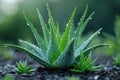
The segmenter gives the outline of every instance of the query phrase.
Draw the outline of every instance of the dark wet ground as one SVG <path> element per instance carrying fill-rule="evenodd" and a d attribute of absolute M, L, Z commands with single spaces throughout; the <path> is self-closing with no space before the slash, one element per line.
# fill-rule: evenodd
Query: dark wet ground
<path fill-rule="evenodd" d="M 102 56 L 98 55 L 100 56 L 98 57 L 96 65 L 103 65 L 103 66 L 100 70 L 96 71 L 87 72 L 83 73 L 75 73 L 71 72 L 68 70 L 58 70 L 60 69 L 55 70 L 49 69 L 43 67 L 39 67 L 41 66 L 36 62 L 31 59 L 27 56 L 20 52 L 17 52 L 17 54 L 14 59 L 10 60 L 0 60 L 0 80 L 2 80 L 6 76 L 4 75 L 9 75 L 13 77 L 16 80 L 69 80 L 65 77 L 75 77 L 79 79 L 77 80 L 120 80 L 120 67 L 116 67 L 112 62 L 113 62 L 112 58 L 107 56 Z M 16 67 L 15 63 L 20 60 L 28 60 L 28 62 L 31 66 L 32 65 L 33 72 L 32 72 L 29 74 L 21 74 L 21 75 L 16 73 L 15 70 L 15 65 Z"/>

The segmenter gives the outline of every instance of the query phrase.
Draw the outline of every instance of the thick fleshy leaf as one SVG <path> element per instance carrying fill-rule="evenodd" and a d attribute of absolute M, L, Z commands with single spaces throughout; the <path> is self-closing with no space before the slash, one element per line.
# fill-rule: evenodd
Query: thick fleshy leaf
<path fill-rule="evenodd" d="M 29 51 L 30 51 L 35 54 L 42 58 L 47 60 L 46 54 L 38 47 L 33 44 L 30 43 L 26 41 L 20 40 L 19 41 L 21 46 L 25 48 Z"/>
<path fill-rule="evenodd" d="M 80 20 L 78 24 L 78 26 L 75 33 L 74 33 L 74 37 L 80 37 L 80 36 L 83 30 L 81 30 L 81 28 L 86 26 L 82 26 L 84 22 L 88 10 L 88 5 L 87 5 L 82 17 Z M 81 30 L 81 31 L 80 31 Z"/>
<path fill-rule="evenodd" d="M 48 13 L 49 19 L 48 21 L 49 25 L 53 31 L 54 32 L 54 36 L 57 36 L 55 35 L 56 33 L 56 26 L 53 18 L 48 4 L 46 4 Z"/>
<path fill-rule="evenodd" d="M 75 15 L 76 9 L 75 7 L 74 9 L 68 23 L 66 26 L 65 33 L 64 31 L 63 35 L 61 39 L 61 43 L 60 45 L 61 53 L 63 51 L 68 43 L 69 37 L 70 39 L 70 34 L 73 24 L 73 20 Z"/>
<path fill-rule="evenodd" d="M 32 58 L 38 62 L 42 65 L 49 68 L 52 68 L 55 67 L 42 58 L 40 58 L 37 54 L 33 53 L 31 52 L 33 51 L 28 50 L 25 48 L 21 46 L 10 44 L 5 44 L 5 46 L 12 47 L 23 51 Z"/>
<path fill-rule="evenodd" d="M 47 44 L 49 43 L 49 29 L 48 29 L 46 24 L 38 9 L 37 7 L 37 11 L 39 19 L 39 20 L 41 24 L 44 36 L 44 38 Z"/>
<path fill-rule="evenodd" d="M 56 40 L 56 38 L 55 38 L 53 30 L 51 28 L 50 32 L 51 30 L 50 35 L 50 39 L 48 48 L 47 52 L 47 56 L 49 61 L 52 62 L 56 60 L 60 54 L 60 53 Z"/>
<path fill-rule="evenodd" d="M 45 52 L 46 47 L 45 44 L 44 40 L 41 38 L 38 32 L 34 26 L 26 16 L 24 15 L 25 18 L 28 26 L 29 26 L 36 40 L 39 47 Z"/>
<path fill-rule="evenodd" d="M 88 18 L 87 18 L 82 26 L 81 28 L 80 26 L 80 30 L 78 36 L 81 36 L 82 33 L 86 27 L 88 23 L 92 18 L 92 17 L 94 14 L 94 12 L 92 12 Z"/>
<path fill-rule="evenodd" d="M 75 28 L 74 30 L 75 26 L 73 24 L 73 27 L 71 29 L 68 41 L 72 39 L 73 38 L 75 38 L 73 34 L 74 34 Z"/>
<path fill-rule="evenodd" d="M 77 44 L 78 42 L 81 36 L 81 35 L 86 27 L 88 23 L 92 18 L 92 17 L 94 14 L 94 12 L 92 13 L 91 14 L 85 21 L 82 25 L 81 27 L 79 24 L 76 36 L 77 37 L 76 44 L 77 45 L 76 47 L 80 46 L 78 45 Z"/>
<path fill-rule="evenodd" d="M 68 44 L 63 52 L 53 64 L 57 67 L 60 68 L 68 68 L 73 64 L 75 59 L 74 54 L 74 39 L 72 39 Z"/>
<path fill-rule="evenodd" d="M 75 52 L 75 57 L 77 57 L 82 49 L 82 52 L 90 43 L 95 36 L 99 34 L 101 33 L 99 32 L 103 29 L 101 27 L 100 29 L 90 36 L 87 40 L 83 42 L 83 44 L 79 46 Z"/>
<path fill-rule="evenodd" d="M 88 55 L 90 52 L 91 51 L 95 50 L 97 48 L 106 46 L 110 46 L 110 44 L 99 44 L 92 46 L 84 50 L 83 49 L 83 54 L 86 55 Z"/>
<path fill-rule="evenodd" d="M 57 26 L 56 37 L 57 45 L 60 46 L 60 40 L 61 36 L 59 28 L 59 24 L 57 22 Z"/>

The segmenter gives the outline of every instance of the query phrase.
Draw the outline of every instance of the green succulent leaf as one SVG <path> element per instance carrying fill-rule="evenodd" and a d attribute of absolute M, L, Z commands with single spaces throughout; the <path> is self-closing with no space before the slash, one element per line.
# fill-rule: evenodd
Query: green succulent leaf
<path fill-rule="evenodd" d="M 114 64 L 119 67 L 120 67 L 120 54 L 117 54 L 114 58 L 113 56 Z"/>
<path fill-rule="evenodd" d="M 44 36 L 44 38 L 47 44 L 49 43 L 49 29 L 48 29 L 46 24 L 38 9 L 37 7 L 37 11 L 39 19 L 39 20 L 41 24 Z"/>
<path fill-rule="evenodd" d="M 59 48 L 60 46 L 59 43 L 60 45 L 60 40 L 61 36 L 59 28 L 59 24 L 57 22 L 57 26 L 56 37 L 56 41 L 58 45 Z"/>
<path fill-rule="evenodd" d="M 40 36 L 38 32 L 34 26 L 27 17 L 27 16 L 24 15 L 25 18 L 28 26 L 29 26 L 36 40 L 39 47 L 45 52 L 46 46 L 44 41 Z"/>
<path fill-rule="evenodd" d="M 33 44 L 26 41 L 20 40 L 19 41 L 21 46 L 25 48 L 29 51 L 30 51 L 35 54 L 42 58 L 47 60 L 46 55 L 41 49 Z"/>
<path fill-rule="evenodd" d="M 92 17 L 94 14 L 94 12 L 91 13 L 89 17 L 85 20 L 86 14 L 87 14 L 88 6 L 89 5 L 87 5 L 82 17 L 79 22 L 78 25 L 78 26 L 75 33 L 74 32 L 74 37 L 76 37 L 75 45 L 77 45 L 76 48 L 80 45 L 76 44 L 79 42 L 81 35 L 86 27 L 88 23 L 92 18 Z"/>
<path fill-rule="evenodd" d="M 81 28 L 80 26 L 80 31 L 78 37 L 81 36 L 81 35 L 88 23 L 92 18 L 92 16 L 93 16 L 95 12 L 92 12 L 88 18 L 87 18 L 82 26 Z"/>
<path fill-rule="evenodd" d="M 84 28 L 82 28 L 86 26 L 83 26 L 84 21 L 88 10 L 88 5 L 87 5 L 82 17 L 79 22 L 78 25 L 78 26 L 75 33 L 74 34 L 76 38 L 77 36 L 77 39 L 80 37 L 82 32 L 83 32 Z"/>
<path fill-rule="evenodd" d="M 87 54 L 91 52 L 89 51 L 92 51 L 96 49 L 97 48 L 106 46 L 110 46 L 110 44 L 98 44 L 93 46 L 92 46 L 84 50 L 83 51 L 84 55 L 89 55 Z"/>
<path fill-rule="evenodd" d="M 48 4 L 46 4 L 48 13 L 49 19 L 48 24 L 49 22 L 49 25 L 53 31 L 55 37 L 56 31 L 56 26 L 53 18 Z"/>
<path fill-rule="evenodd" d="M 47 52 L 47 55 L 50 62 L 52 62 L 56 60 L 60 54 L 59 50 L 56 39 L 56 31 L 57 31 L 54 20 L 53 18 L 49 7 L 47 3 L 46 5 L 47 5 L 48 14 L 49 18 L 48 24 L 49 22 L 50 30 L 50 37 L 49 44 Z"/>
<path fill-rule="evenodd" d="M 116 18 L 114 31 L 115 33 L 116 38 L 119 42 L 120 36 L 120 30 L 119 32 L 120 28 L 120 18 L 117 14 Z"/>
<path fill-rule="evenodd" d="M 80 37 L 85 28 L 90 20 L 91 20 L 93 15 L 94 15 L 94 11 L 93 14 L 92 12 L 90 16 L 89 16 L 81 27 L 79 26 L 77 26 L 81 28 L 79 29 L 78 30 L 78 31 L 76 43 L 78 43 L 78 42 L 80 39 Z M 77 44 L 77 46 L 78 46 L 78 45 Z"/>
<path fill-rule="evenodd" d="M 66 27 L 65 31 L 62 36 L 61 41 L 60 48 L 62 52 L 65 48 L 69 40 L 70 36 L 71 28 L 72 30 L 74 15 L 75 17 L 76 8 L 74 8 L 74 9 L 68 23 Z"/>
<path fill-rule="evenodd" d="M 15 63 L 17 64 L 17 68 L 16 69 L 17 73 L 21 74 L 26 73 L 30 73 L 32 70 L 30 65 L 28 66 L 26 61 L 21 62 L 20 60 L 19 62 Z"/>
<path fill-rule="evenodd" d="M 94 71 L 101 68 L 103 66 L 94 66 L 94 65 L 96 61 L 96 60 L 95 58 L 92 62 L 92 55 L 90 51 L 90 54 L 88 56 L 84 56 L 84 54 L 81 50 L 80 52 L 80 57 L 78 62 L 75 62 L 74 67 L 74 69 L 70 69 L 71 71 L 76 72 L 82 73 L 83 72 L 90 71 Z"/>
<path fill-rule="evenodd" d="M 93 34 L 85 41 L 79 46 L 75 52 L 75 57 L 79 56 L 79 53 L 80 51 L 85 49 L 90 43 L 95 36 L 99 34 L 102 29 L 101 27 L 100 29 Z"/>
<path fill-rule="evenodd" d="M 10 44 L 5 44 L 5 46 L 12 47 L 14 47 L 15 48 L 23 51 L 32 58 L 38 62 L 46 67 L 50 68 L 54 68 L 53 67 L 49 62 L 46 62 L 48 61 L 44 59 L 39 57 L 40 56 L 36 54 L 29 50 L 28 50 L 25 48 L 21 46 Z"/>
<path fill-rule="evenodd" d="M 54 63 L 56 67 L 57 66 L 59 68 L 68 68 L 73 64 L 75 59 L 74 54 L 74 41 L 76 40 L 72 39 L 67 45 L 64 51 L 63 52 Z"/>
<path fill-rule="evenodd" d="M 47 52 L 47 55 L 50 62 L 52 62 L 56 60 L 60 54 L 60 53 L 56 40 L 54 35 L 53 30 L 51 30 L 50 35 L 50 40 Z"/>

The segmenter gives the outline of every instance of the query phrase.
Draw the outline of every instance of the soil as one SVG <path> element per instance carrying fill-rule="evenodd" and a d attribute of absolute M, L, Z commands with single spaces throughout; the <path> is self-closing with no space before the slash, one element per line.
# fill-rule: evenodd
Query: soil
<path fill-rule="evenodd" d="M 101 65 L 102 63 L 103 67 L 99 70 L 95 71 L 91 71 L 83 73 L 78 73 L 70 72 L 69 70 L 51 69 L 43 68 L 45 67 L 38 65 L 40 64 L 36 62 L 30 58 L 26 55 L 21 52 L 17 52 L 19 51 L 15 52 L 14 57 L 13 59 L 7 60 L 0 59 L 0 80 L 4 80 L 5 75 L 11 75 L 14 79 L 15 80 L 70 80 L 70 77 L 71 79 L 72 80 L 71 76 L 72 77 L 76 77 L 77 79 L 72 79 L 74 80 L 120 80 L 120 67 L 115 66 L 112 62 L 113 62 L 112 57 L 110 56 L 96 55 L 94 55 L 98 57 L 96 64 L 97 65 Z M 16 62 L 21 61 L 23 60 L 27 60 L 29 65 L 32 65 L 33 72 L 32 72 L 29 74 L 17 74 L 15 70 L 16 64 Z"/>

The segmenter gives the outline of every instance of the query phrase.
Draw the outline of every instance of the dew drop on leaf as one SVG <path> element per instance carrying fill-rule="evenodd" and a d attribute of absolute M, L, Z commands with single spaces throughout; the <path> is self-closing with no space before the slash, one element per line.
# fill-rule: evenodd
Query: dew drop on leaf
<path fill-rule="evenodd" d="M 82 20 L 81 18 L 80 21 Z"/>
<path fill-rule="evenodd" d="M 34 50 L 30 50 L 33 52 L 34 52 Z"/>
<path fill-rule="evenodd" d="M 4 45 L 4 47 L 7 47 L 7 45 Z"/>
<path fill-rule="evenodd" d="M 76 30 L 74 33 L 76 34 Z"/>
<path fill-rule="evenodd" d="M 84 44 L 86 44 L 86 41 L 84 41 Z"/>
<path fill-rule="evenodd" d="M 65 25 L 68 26 L 68 25 L 69 24 Z"/>
<path fill-rule="evenodd" d="M 96 34 L 100 34 L 100 30 L 99 32 Z"/>
<path fill-rule="evenodd" d="M 110 45 L 109 48 L 112 48 Z"/>
<path fill-rule="evenodd" d="M 92 20 L 92 18 L 88 18 L 91 20 Z"/>
<path fill-rule="evenodd" d="M 27 23 L 28 26 L 31 24 Z"/>
<path fill-rule="evenodd" d="M 50 24 L 50 21 L 47 22 Z"/>

